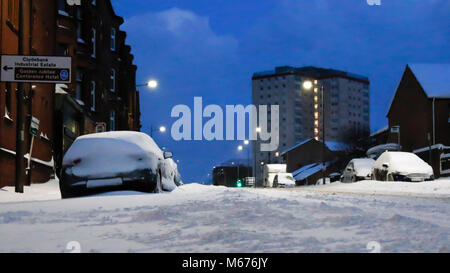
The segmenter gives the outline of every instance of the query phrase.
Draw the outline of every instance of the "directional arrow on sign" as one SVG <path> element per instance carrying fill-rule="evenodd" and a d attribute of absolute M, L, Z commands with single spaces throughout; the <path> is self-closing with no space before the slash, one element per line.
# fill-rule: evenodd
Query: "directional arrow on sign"
<path fill-rule="evenodd" d="M 4 66 L 3 69 L 5 71 L 11 70 L 14 68 L 12 67 Z"/>

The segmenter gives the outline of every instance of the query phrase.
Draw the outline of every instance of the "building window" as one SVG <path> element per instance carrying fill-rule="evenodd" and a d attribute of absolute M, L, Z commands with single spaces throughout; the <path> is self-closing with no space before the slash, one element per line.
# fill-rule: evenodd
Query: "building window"
<path fill-rule="evenodd" d="M 115 111 L 111 111 L 110 114 L 110 131 L 115 131 L 116 129 L 116 116 L 115 118 L 116 114 Z"/>
<path fill-rule="evenodd" d="M 78 70 L 76 74 L 76 91 L 75 98 L 80 101 L 82 101 L 83 78 L 84 74 L 81 70 Z"/>
<path fill-rule="evenodd" d="M 92 44 L 92 55 L 91 55 L 94 59 L 96 56 L 96 29 L 94 28 L 92 28 L 92 40 L 91 38 Z"/>
<path fill-rule="evenodd" d="M 111 92 L 115 92 L 116 88 L 116 73 L 115 69 L 111 69 L 110 82 L 110 90 Z"/>
<path fill-rule="evenodd" d="M 91 100 L 91 110 L 94 111 L 96 110 L 96 83 L 95 81 L 91 81 L 91 90 L 90 94 Z"/>
<path fill-rule="evenodd" d="M 116 50 L 116 30 L 117 29 L 113 28 L 111 30 L 111 50 L 114 51 Z"/>
<path fill-rule="evenodd" d="M 57 0 L 57 4 L 58 14 L 64 16 L 69 16 L 68 11 L 67 13 L 67 8 L 66 4 L 67 0 Z"/>
<path fill-rule="evenodd" d="M 82 38 L 83 35 L 82 30 L 82 23 L 81 21 L 77 21 L 77 36 L 78 42 L 84 42 Z"/>

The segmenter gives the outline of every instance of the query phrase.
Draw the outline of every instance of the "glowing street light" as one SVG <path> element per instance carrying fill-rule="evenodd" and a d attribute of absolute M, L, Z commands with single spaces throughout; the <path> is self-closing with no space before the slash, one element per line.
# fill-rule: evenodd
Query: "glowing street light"
<path fill-rule="evenodd" d="M 158 81 L 153 79 L 151 81 L 150 79 L 147 83 L 143 84 L 136 85 L 137 87 L 141 87 L 145 86 L 151 89 L 156 89 L 158 86 Z"/>
<path fill-rule="evenodd" d="M 313 87 L 313 82 L 309 80 L 305 81 L 303 83 L 303 88 L 306 90 L 311 90 Z"/>
<path fill-rule="evenodd" d="M 153 133 L 157 131 L 159 131 L 160 133 L 164 133 L 168 130 L 167 129 L 165 126 L 161 126 L 158 128 L 153 128 L 153 126 L 151 126 L 151 130 L 150 134 L 152 138 L 153 137 Z"/>

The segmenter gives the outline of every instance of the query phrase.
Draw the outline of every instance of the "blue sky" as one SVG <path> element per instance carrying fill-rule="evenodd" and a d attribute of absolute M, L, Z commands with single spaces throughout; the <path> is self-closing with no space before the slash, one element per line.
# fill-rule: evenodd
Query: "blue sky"
<path fill-rule="evenodd" d="M 227 104 L 251 104 L 251 77 L 254 72 L 268 70 L 281 65 L 303 66 L 310 65 L 338 69 L 368 76 L 371 81 L 371 130 L 375 131 L 387 124 L 386 115 L 387 109 L 406 64 L 419 62 L 450 63 L 450 0 L 381 0 L 381 6 L 369 6 L 365 0 L 273 0 L 183 0 L 177 1 L 163 0 L 112 0 L 116 13 L 126 19 L 122 29 L 128 32 L 127 43 L 131 45 L 138 69 L 137 81 L 144 83 L 150 78 L 159 79 L 160 87 L 155 91 L 141 89 L 141 106 L 143 131 L 149 133 L 150 127 L 164 125 L 170 128 L 176 119 L 170 117 L 171 108 L 179 103 L 193 106 L 193 96 L 202 96 L 204 104 L 217 104 L 223 106 Z M 239 154 L 236 148 L 239 142 L 173 141 L 168 133 L 164 134 L 154 133 L 156 141 L 174 153 L 185 181 L 189 182 L 205 180 L 212 167 L 231 158 L 246 157 L 246 152 Z"/>

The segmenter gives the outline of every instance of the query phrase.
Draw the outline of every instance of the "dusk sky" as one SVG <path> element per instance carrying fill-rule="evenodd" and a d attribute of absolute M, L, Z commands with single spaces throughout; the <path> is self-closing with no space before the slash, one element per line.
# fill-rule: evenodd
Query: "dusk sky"
<path fill-rule="evenodd" d="M 381 0 L 381 6 L 369 6 L 365 0 L 277 0 L 271 1 L 257 0 L 112 0 L 116 13 L 125 19 L 125 24 L 120 28 L 128 32 L 127 43 L 131 45 L 138 71 L 137 83 L 144 83 L 151 78 L 158 79 L 160 86 L 156 91 L 141 88 L 142 131 L 150 134 L 150 127 L 164 125 L 169 129 L 165 134 L 154 133 L 154 138 L 158 143 L 174 153 L 176 159 L 180 160 L 179 168 L 185 182 L 204 182 L 214 166 L 231 158 L 246 158 L 247 152 L 238 152 L 236 148 L 242 142 L 232 141 L 187 141 L 175 142 L 170 135 L 170 127 L 177 120 L 169 116 L 174 105 L 183 104 L 193 107 L 194 96 L 203 96 L 203 104 L 217 104 L 223 106 L 230 104 L 251 104 L 251 77 L 254 72 L 269 70 L 281 65 L 302 66 L 310 65 L 342 70 L 367 76 L 371 82 L 371 130 L 375 131 L 387 125 L 386 112 L 406 64 L 411 63 L 450 63 L 450 0 Z"/>

